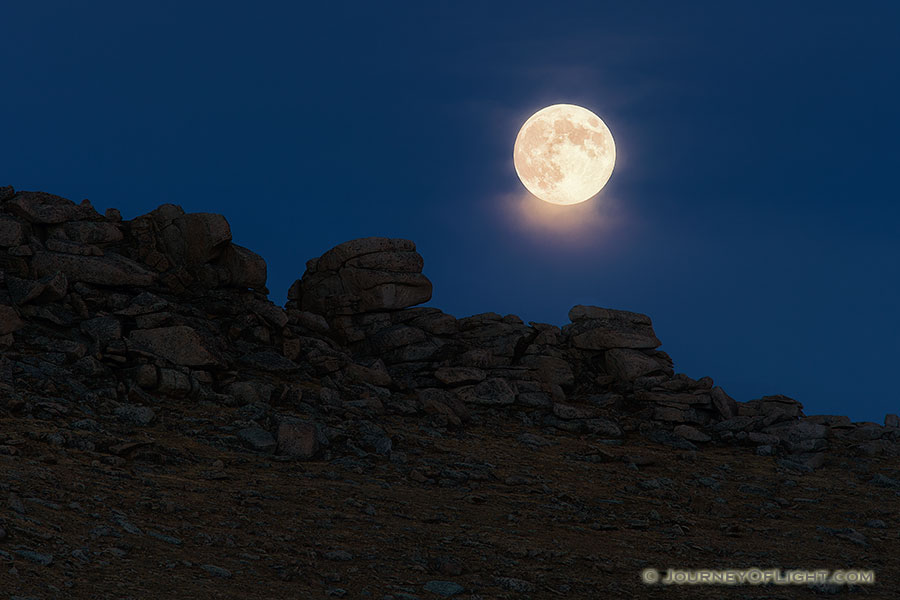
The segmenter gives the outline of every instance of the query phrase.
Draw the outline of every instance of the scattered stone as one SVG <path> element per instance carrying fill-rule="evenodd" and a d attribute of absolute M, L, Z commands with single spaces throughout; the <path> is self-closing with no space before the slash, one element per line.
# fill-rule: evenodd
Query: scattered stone
<path fill-rule="evenodd" d="M 528 593 L 533 592 L 535 588 L 533 584 L 524 580 L 508 577 L 498 577 L 494 579 L 500 587 L 509 591 L 523 593 Z"/>
<path fill-rule="evenodd" d="M 53 555 L 40 553 L 34 551 L 26 548 L 14 549 L 14 553 L 18 556 L 35 564 L 42 566 L 50 566 L 53 562 L 54 558 Z"/>
<path fill-rule="evenodd" d="M 891 488 L 900 489 L 900 480 L 895 479 L 885 476 L 881 474 L 876 474 L 870 479 L 869 483 L 882 487 L 887 487 Z"/>
<path fill-rule="evenodd" d="M 151 530 L 147 531 L 147 535 L 154 538 L 164 542 L 170 544 L 177 546 L 181 546 L 183 543 L 181 539 L 163 534 Z"/>
<path fill-rule="evenodd" d="M 156 416 L 155 412 L 149 407 L 133 405 L 123 405 L 115 409 L 115 414 L 121 421 L 135 425 L 142 426 L 148 426 L 155 420 Z"/>
<path fill-rule="evenodd" d="M 211 575 L 215 577 L 226 578 L 231 578 L 232 576 L 231 572 L 223 568 L 214 565 L 208 564 L 203 564 L 205 565 L 200 565 L 202 569 Z"/>
<path fill-rule="evenodd" d="M 464 587 L 454 582 L 446 581 L 433 580 L 428 582 L 422 587 L 427 591 L 443 597 L 451 597 L 462 593 L 465 589 Z"/>

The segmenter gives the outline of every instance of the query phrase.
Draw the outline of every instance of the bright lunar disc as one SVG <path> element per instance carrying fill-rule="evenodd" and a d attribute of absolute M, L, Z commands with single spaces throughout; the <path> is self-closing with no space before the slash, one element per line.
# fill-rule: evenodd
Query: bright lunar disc
<path fill-rule="evenodd" d="M 609 128 L 596 114 L 582 107 L 568 104 L 557 104 L 542 109 L 533 115 L 523 124 L 516 138 L 513 154 L 515 169 L 520 179 L 529 192 L 541 199 L 553 204 L 568 205 L 584 202 L 598 193 L 606 184 L 612 173 L 615 161 L 615 144 Z"/>

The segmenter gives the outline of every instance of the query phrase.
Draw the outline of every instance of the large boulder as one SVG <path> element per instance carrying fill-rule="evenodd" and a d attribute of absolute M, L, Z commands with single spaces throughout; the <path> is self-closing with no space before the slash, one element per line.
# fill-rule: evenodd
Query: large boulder
<path fill-rule="evenodd" d="M 189 213 L 176 216 L 160 232 L 167 253 L 175 264 L 181 264 L 192 266 L 206 264 L 219 257 L 232 239 L 230 227 L 224 216 L 212 213 Z M 170 213 L 177 213 L 178 207 L 173 207 L 166 212 L 161 212 L 165 217 L 155 215 L 155 218 L 168 220 Z"/>
<path fill-rule="evenodd" d="M 317 259 L 308 262 L 306 273 L 289 289 L 288 300 L 301 310 L 332 317 L 407 308 L 431 300 L 432 284 L 422 273 L 423 262 L 412 241 L 374 237 L 354 240 L 336 246 Z"/>
<path fill-rule="evenodd" d="M 569 317 L 572 323 L 563 327 L 563 332 L 568 335 L 574 348 L 589 350 L 605 350 L 613 348 L 649 349 L 657 348 L 661 343 L 653 331 L 651 319 L 647 315 L 626 311 L 589 306 L 577 305 L 570 310 Z"/>
<path fill-rule="evenodd" d="M 625 348 L 616 348 L 608 350 L 605 354 L 606 369 L 610 374 L 623 381 L 633 381 L 639 377 L 661 371 L 665 368 L 659 361 L 637 350 Z"/>
<path fill-rule="evenodd" d="M 260 290 L 265 287 L 267 279 L 267 266 L 265 261 L 261 256 L 246 248 L 235 244 L 228 244 L 224 249 L 217 263 L 225 268 L 229 276 L 227 283 L 230 287 L 251 288 Z"/>

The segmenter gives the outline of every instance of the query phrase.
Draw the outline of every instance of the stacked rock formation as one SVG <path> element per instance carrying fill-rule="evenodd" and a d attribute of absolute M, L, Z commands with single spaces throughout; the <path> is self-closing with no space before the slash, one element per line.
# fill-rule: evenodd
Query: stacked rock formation
<path fill-rule="evenodd" d="M 592 306 L 574 306 L 564 327 L 490 313 L 461 318 L 419 305 L 431 299 L 432 289 L 413 241 L 370 237 L 343 243 L 307 263 L 305 274 L 291 287 L 284 309 L 267 300 L 265 261 L 251 251 L 233 243 L 226 218 L 166 205 L 127 222 L 113 209 L 100 216 L 87 201 L 77 204 L 49 194 L 0 188 L 0 387 L 6 411 L 78 423 L 56 433 L 59 443 L 81 448 L 93 445 L 77 433 L 107 419 L 139 427 L 159 420 L 165 402 L 210 403 L 240 408 L 242 418 L 223 431 L 231 443 L 257 451 L 306 458 L 350 451 L 391 455 L 395 444 L 378 420 L 386 413 L 420 420 L 430 427 L 453 429 L 494 415 L 593 437 L 609 443 L 634 434 L 678 448 L 693 449 L 716 444 L 741 444 L 801 471 L 825 464 L 831 439 L 848 440 L 863 454 L 900 456 L 900 424 L 893 414 L 883 424 L 850 422 L 845 416 L 805 416 L 799 401 L 778 395 L 738 403 L 707 376 L 696 380 L 675 371 L 646 315 Z"/>

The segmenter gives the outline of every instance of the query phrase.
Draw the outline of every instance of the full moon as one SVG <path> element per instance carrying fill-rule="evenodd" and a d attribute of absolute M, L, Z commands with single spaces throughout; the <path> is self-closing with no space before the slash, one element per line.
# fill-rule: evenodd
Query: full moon
<path fill-rule="evenodd" d="M 579 106 L 568 104 L 556 104 L 542 109 L 534 114 L 523 124 L 516 138 L 513 152 L 514 164 L 517 174 L 528 191 L 542 200 L 553 204 L 566 205 L 578 204 L 592 198 L 605 186 L 613 171 L 615 160 L 615 144 L 610 130 L 598 116 L 589 110 Z"/>

